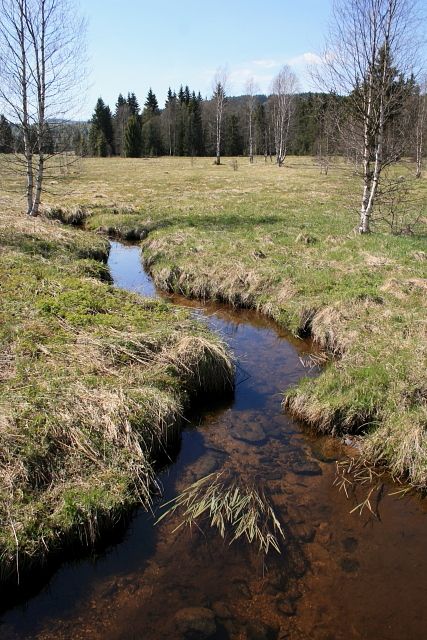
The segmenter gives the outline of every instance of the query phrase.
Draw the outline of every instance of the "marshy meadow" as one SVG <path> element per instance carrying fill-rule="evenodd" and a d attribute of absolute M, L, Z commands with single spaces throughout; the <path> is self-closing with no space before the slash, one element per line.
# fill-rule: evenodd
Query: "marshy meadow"
<path fill-rule="evenodd" d="M 427 558 L 427 324 L 427 96 L 425 10 L 419 0 L 308 0 L 304 8 L 272 0 L 270 10 L 219 1 L 209 20 L 202 20 L 198 3 L 166 3 L 164 10 L 149 3 L 109 3 L 93 0 L 81 8 L 72 0 L 0 0 L 0 638 L 8 640 L 418 640 L 426 638 Z M 121 54 L 105 36 L 113 29 Z M 218 54 L 236 62 L 219 66 Z M 142 104 L 132 88 L 147 95 Z"/>

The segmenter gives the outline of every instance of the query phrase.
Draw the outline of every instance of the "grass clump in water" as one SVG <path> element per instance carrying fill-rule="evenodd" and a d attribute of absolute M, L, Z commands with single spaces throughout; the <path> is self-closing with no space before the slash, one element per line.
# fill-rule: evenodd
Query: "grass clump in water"
<path fill-rule="evenodd" d="M 237 480 L 226 481 L 223 477 L 224 471 L 207 475 L 190 485 L 177 497 L 163 506 L 168 509 L 158 518 L 157 523 L 176 512 L 180 514 L 181 521 L 177 528 L 197 524 L 203 518 L 209 520 L 210 526 L 217 529 L 223 539 L 231 529 L 230 544 L 243 537 L 250 543 L 258 545 L 259 551 L 267 555 L 271 547 L 281 554 L 280 543 L 285 539 L 285 535 L 270 503 L 264 493 L 258 491 L 253 487 L 243 484 Z"/>

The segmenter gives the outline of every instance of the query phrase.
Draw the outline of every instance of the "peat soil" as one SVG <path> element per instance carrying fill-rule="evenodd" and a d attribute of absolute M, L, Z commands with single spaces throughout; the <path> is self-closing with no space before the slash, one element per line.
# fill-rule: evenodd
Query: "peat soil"
<path fill-rule="evenodd" d="M 159 477 L 164 491 L 151 514 L 139 509 L 119 541 L 89 558 L 64 564 L 38 594 L 4 613 L 0 619 L 1 640 L 30 639 L 168 640 L 184 638 L 324 640 L 358 639 L 373 640 L 424 640 L 427 629 L 427 555 L 426 551 L 427 503 L 419 494 L 388 495 L 400 489 L 383 479 L 372 495 L 372 511 L 350 512 L 366 495 L 368 487 L 360 487 L 348 498 L 333 485 L 336 474 L 335 461 L 355 452 L 335 438 L 316 435 L 284 413 L 281 407 L 282 392 L 303 376 L 319 374 L 317 367 L 307 366 L 314 349 L 310 342 L 299 340 L 255 312 L 158 293 L 141 266 L 139 248 L 112 242 L 109 264 L 115 285 L 148 296 L 160 296 L 175 304 L 193 307 L 195 315 L 221 334 L 233 350 L 237 362 L 236 395 L 212 406 L 206 397 L 195 409 L 183 432 L 178 450 Z M 208 526 L 181 528 L 177 515 L 153 524 L 162 511 L 162 505 L 197 479 L 219 470 L 265 489 L 287 534 L 280 556 L 273 550 L 265 558 L 243 540 L 231 545 Z"/>

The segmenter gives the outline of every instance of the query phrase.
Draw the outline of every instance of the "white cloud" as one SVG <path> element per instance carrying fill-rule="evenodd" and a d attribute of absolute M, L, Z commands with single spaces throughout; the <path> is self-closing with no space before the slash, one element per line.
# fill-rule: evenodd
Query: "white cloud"
<path fill-rule="evenodd" d="M 306 52 L 288 60 L 288 64 L 292 66 L 296 66 L 296 67 L 304 65 L 316 65 L 321 64 L 322 60 L 319 55 L 312 52 Z"/>
<path fill-rule="evenodd" d="M 280 66 L 280 62 L 276 60 L 272 59 L 260 59 L 256 60 L 253 60 L 252 63 L 254 66 L 259 67 L 265 69 L 272 69 L 277 67 Z"/>
<path fill-rule="evenodd" d="M 227 93 L 230 95 L 237 95 L 245 93 L 245 85 L 250 78 L 258 85 L 259 93 L 269 93 L 271 89 L 271 84 L 274 77 L 283 65 L 286 64 L 293 67 L 300 81 L 301 89 L 306 90 L 309 88 L 310 82 L 308 71 L 308 67 L 321 64 L 321 57 L 315 53 L 311 52 L 305 52 L 291 58 L 278 60 L 271 58 L 251 60 L 235 66 L 231 65 L 228 69 Z M 203 75 L 203 82 L 206 87 L 206 96 L 210 92 L 212 80 L 214 73 L 214 69 L 206 69 Z"/>

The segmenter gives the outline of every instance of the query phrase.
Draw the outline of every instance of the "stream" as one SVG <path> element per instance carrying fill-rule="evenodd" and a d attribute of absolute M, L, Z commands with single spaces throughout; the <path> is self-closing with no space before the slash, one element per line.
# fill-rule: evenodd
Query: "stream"
<path fill-rule="evenodd" d="M 115 285 L 144 295 L 164 297 L 174 304 L 191 307 L 195 316 L 222 335 L 235 354 L 237 364 L 235 397 L 194 409 L 181 436 L 180 445 L 172 463 L 158 475 L 163 487 L 163 502 L 173 498 L 188 485 L 211 472 L 224 469 L 233 476 L 246 478 L 263 487 L 284 527 L 286 538 L 280 556 L 272 549 L 266 558 L 242 539 L 230 545 L 213 528 L 176 528 L 179 521 L 175 515 L 154 526 L 159 504 L 153 514 L 137 509 L 130 523 L 111 545 L 89 557 L 64 563 L 38 593 L 3 614 L 0 619 L 0 639 L 179 640 L 185 638 L 227 640 L 267 640 L 276 638 L 294 640 L 424 640 L 427 636 L 427 502 L 418 495 L 389 496 L 397 487 L 384 483 L 376 504 L 376 518 L 368 511 L 349 513 L 358 502 L 348 498 L 333 485 L 336 471 L 335 461 L 351 451 L 337 439 L 316 435 L 281 409 L 282 392 L 302 377 L 320 373 L 305 362 L 313 351 L 311 342 L 297 339 L 273 322 L 253 311 L 234 309 L 226 305 L 194 301 L 158 292 L 141 265 L 139 248 L 112 241 L 109 265 Z"/>

